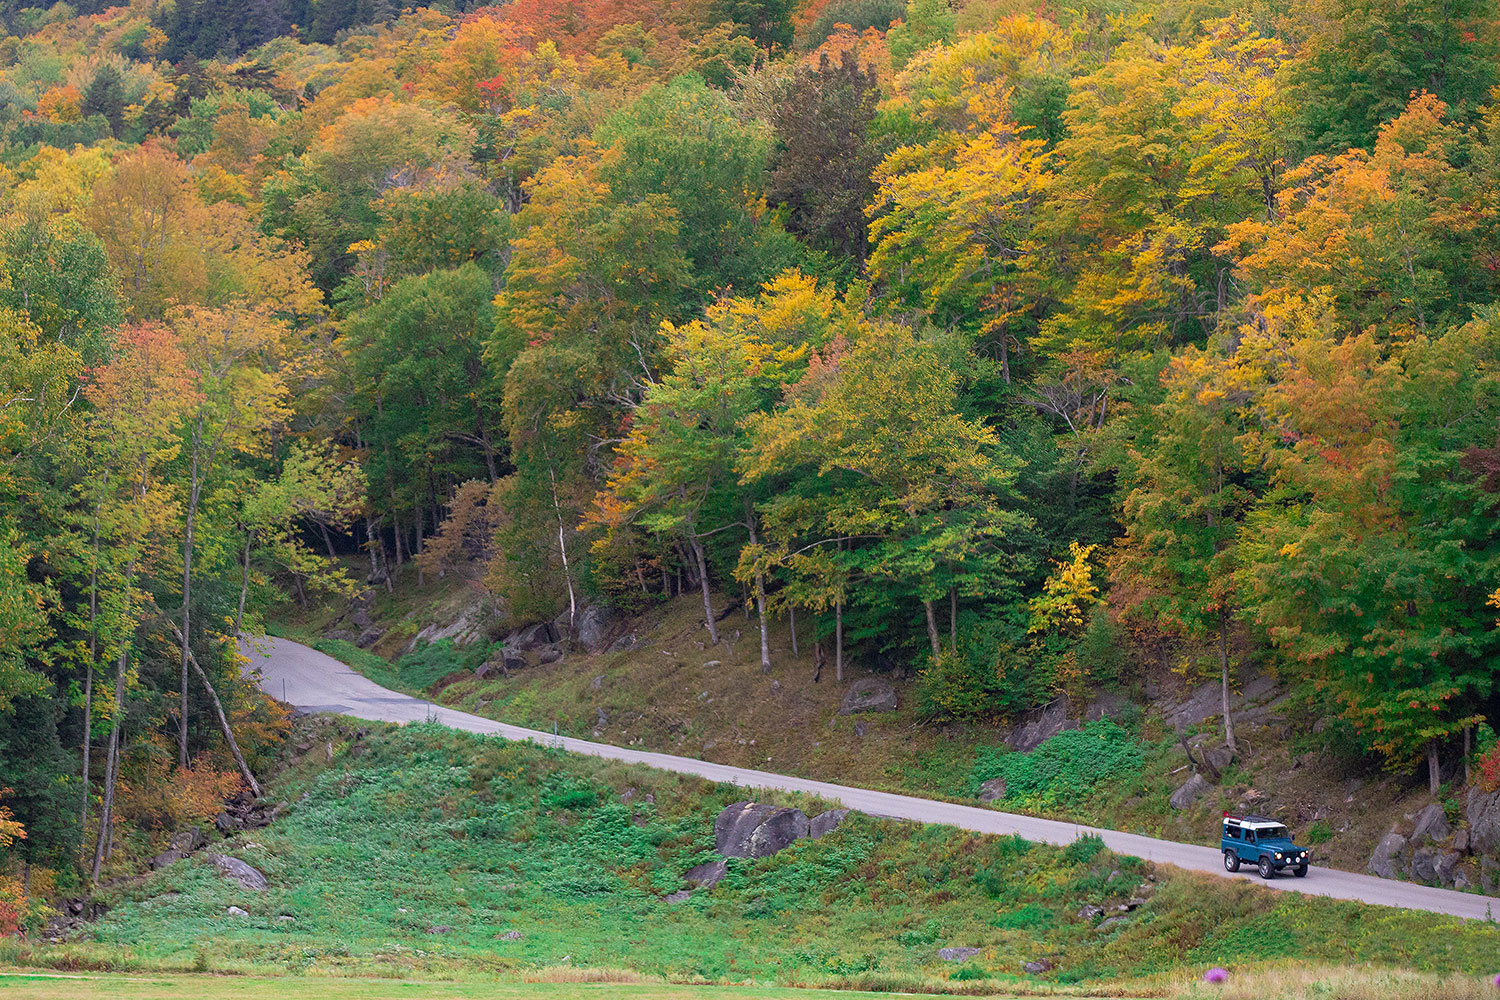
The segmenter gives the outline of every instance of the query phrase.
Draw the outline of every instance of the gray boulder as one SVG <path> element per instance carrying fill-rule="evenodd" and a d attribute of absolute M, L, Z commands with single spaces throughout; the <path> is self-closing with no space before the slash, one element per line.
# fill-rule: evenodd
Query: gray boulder
<path fill-rule="evenodd" d="M 1407 846 L 1407 839 L 1394 832 L 1390 832 L 1377 845 L 1368 864 L 1368 870 L 1381 878 L 1395 878 L 1398 873 L 1400 855 Z"/>
<path fill-rule="evenodd" d="M 861 713 L 895 711 L 899 705 L 897 693 L 891 685 L 877 678 L 862 678 L 851 684 L 842 701 L 840 709 L 841 716 Z"/>
<path fill-rule="evenodd" d="M 202 830 L 196 827 L 173 834 L 169 840 L 169 849 L 186 854 L 194 852 L 205 846 L 207 842 Z"/>
<path fill-rule="evenodd" d="M 608 634 L 611 623 L 608 609 L 599 604 L 592 604 L 585 607 L 578 616 L 575 623 L 575 628 L 579 644 L 590 654 L 599 653 L 608 647 Z"/>
<path fill-rule="evenodd" d="M 1435 866 L 1435 871 L 1439 882 L 1445 885 L 1451 885 L 1455 883 L 1455 873 L 1462 858 L 1461 854 L 1456 851 L 1440 851 Z"/>
<path fill-rule="evenodd" d="M 539 650 L 537 656 L 537 662 L 542 665 L 554 663 L 559 661 L 563 658 L 563 654 L 561 650 L 555 646 L 548 646 Z"/>
<path fill-rule="evenodd" d="M 1007 781 L 1003 778 L 994 778 L 981 783 L 978 797 L 981 802 L 991 802 L 1004 799 L 1007 793 Z"/>
<path fill-rule="evenodd" d="M 807 837 L 810 831 L 810 822 L 801 810 L 742 800 L 722 810 L 715 822 L 716 850 L 725 857 L 764 858 L 781 850 L 797 840 Z"/>
<path fill-rule="evenodd" d="M 174 849 L 170 849 L 148 860 L 148 866 L 153 870 L 159 870 L 168 866 L 183 858 L 185 856 L 183 852 Z"/>
<path fill-rule="evenodd" d="M 1203 761 L 1216 772 L 1222 774 L 1234 760 L 1235 754 L 1226 746 L 1201 751 Z"/>
<path fill-rule="evenodd" d="M 1034 749 L 1050 738 L 1068 727 L 1068 701 L 1064 698 L 1060 698 L 1043 708 L 1027 715 L 1022 723 L 1014 729 L 1008 740 L 1012 749 L 1019 752 L 1026 752 Z"/>
<path fill-rule="evenodd" d="M 1437 803 L 1430 803 L 1417 815 L 1411 839 L 1412 844 L 1424 841 L 1441 841 L 1447 839 L 1452 832 L 1443 807 Z"/>
<path fill-rule="evenodd" d="M 227 908 L 226 913 L 227 915 L 235 917 L 242 917 L 249 916 L 247 911 L 237 906 L 232 905 Z"/>
<path fill-rule="evenodd" d="M 711 889 L 721 881 L 727 870 L 727 861 L 723 858 L 692 868 L 683 874 L 683 880 L 692 886 L 706 890 Z"/>
<path fill-rule="evenodd" d="M 528 651 L 558 643 L 562 637 L 553 622 L 541 622 L 523 629 L 518 630 L 505 640 L 506 648 L 515 650 Z"/>
<path fill-rule="evenodd" d="M 1411 874 L 1415 879 L 1425 882 L 1433 882 L 1437 880 L 1438 851 L 1429 847 L 1419 847 L 1413 853 L 1411 864 Z"/>
<path fill-rule="evenodd" d="M 852 810 L 846 809 L 832 809 L 811 818 L 809 825 L 809 839 L 818 839 L 837 829 L 847 818 Z"/>
<path fill-rule="evenodd" d="M 1210 786 L 1210 782 L 1200 774 L 1195 773 L 1169 797 L 1169 803 L 1172 808 L 1179 810 L 1185 809 L 1192 805 Z"/>
<path fill-rule="evenodd" d="M 1054 968 L 1052 961 L 1046 958 L 1023 963 L 1022 968 L 1027 974 L 1036 975 L 1044 973 Z"/>
<path fill-rule="evenodd" d="M 972 947 L 950 947 L 938 950 L 938 957 L 944 961 L 953 962 L 960 962 L 965 961 L 980 954 L 981 949 Z"/>
<path fill-rule="evenodd" d="M 1500 863 L 1488 855 L 1484 855 L 1480 859 L 1481 870 L 1480 874 L 1482 891 L 1488 895 L 1500 894 Z"/>
<path fill-rule="evenodd" d="M 239 859 L 219 854 L 211 853 L 206 855 L 207 860 L 225 876 L 233 879 L 246 889 L 254 891 L 264 891 L 267 887 L 267 880 L 264 874 Z"/>
<path fill-rule="evenodd" d="M 1468 793 L 1465 812 L 1469 827 L 1469 850 L 1477 854 L 1500 854 L 1500 790 L 1487 793 L 1477 786 L 1473 786 Z"/>
<path fill-rule="evenodd" d="M 1076 915 L 1080 919 L 1092 921 L 1102 916 L 1105 912 L 1102 907 L 1091 904 L 1087 904 L 1080 909 Z"/>

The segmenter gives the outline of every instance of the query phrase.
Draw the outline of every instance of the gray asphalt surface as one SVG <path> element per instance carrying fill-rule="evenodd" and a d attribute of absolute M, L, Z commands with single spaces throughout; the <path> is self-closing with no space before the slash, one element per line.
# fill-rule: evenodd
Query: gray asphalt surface
<path fill-rule="evenodd" d="M 262 688 L 273 697 L 306 711 L 335 713 L 368 720 L 400 723 L 433 720 L 456 729 L 555 746 L 572 752 L 645 765 L 754 789 L 771 789 L 811 794 L 875 816 L 949 825 L 981 833 L 1016 834 L 1033 841 L 1064 845 L 1085 834 L 1097 834 L 1112 851 L 1221 877 L 1247 879 L 1275 891 L 1291 891 L 1477 919 L 1500 919 L 1500 899 L 1315 867 L 1301 880 L 1287 874 L 1265 883 L 1247 869 L 1236 875 L 1225 872 L 1217 849 L 899 794 L 882 792 L 609 745 L 522 728 L 446 708 L 381 687 L 330 656 L 286 639 L 268 638 L 242 643 L 242 651 L 251 658 L 246 671 L 260 670 Z"/>

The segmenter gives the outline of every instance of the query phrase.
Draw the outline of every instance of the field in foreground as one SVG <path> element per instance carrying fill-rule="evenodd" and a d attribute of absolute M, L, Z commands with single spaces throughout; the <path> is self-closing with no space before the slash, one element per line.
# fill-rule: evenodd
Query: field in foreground
<path fill-rule="evenodd" d="M 1090 840 L 1061 848 L 856 816 L 822 840 L 803 840 L 763 861 L 731 860 L 719 886 L 672 902 L 686 870 L 713 858 L 713 820 L 743 790 L 426 725 L 384 728 L 324 717 L 302 720 L 292 742 L 295 760 L 273 785 L 289 811 L 271 827 L 239 834 L 217 847 L 264 871 L 270 887 L 257 893 L 219 875 L 201 854 L 111 889 L 108 914 L 60 946 L 0 943 L 0 964 L 70 971 L 290 975 L 292 981 L 363 975 L 412 980 L 575 978 L 623 968 L 623 976 L 686 983 L 757 984 L 758 995 L 776 995 L 772 985 L 969 994 L 1174 995 L 1214 965 L 1247 975 L 1290 960 L 1404 969 L 1468 977 L 1432 996 L 1465 997 L 1500 955 L 1500 926 L 1272 892 L 1251 883 L 1198 877 L 1111 854 Z M 822 803 L 776 796 L 816 815 Z M 944 960 L 948 948 L 971 949 L 961 961 Z"/>
<path fill-rule="evenodd" d="M 612 1000 L 832 1000 L 858 1000 L 880 995 L 842 991 L 814 991 L 785 988 L 720 986 L 711 987 L 647 983 L 513 982 L 461 983 L 294 977 L 231 977 L 184 974 L 138 977 L 111 975 L 66 977 L 0 972 L 0 995 L 9 1000 L 94 1000 L 102 996 L 127 1000 L 208 997 L 225 1000 L 507 1000 L 597 997 Z"/>

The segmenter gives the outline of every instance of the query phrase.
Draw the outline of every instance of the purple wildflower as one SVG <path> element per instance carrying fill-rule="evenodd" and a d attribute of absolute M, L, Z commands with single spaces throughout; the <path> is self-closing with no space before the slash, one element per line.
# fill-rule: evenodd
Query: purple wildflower
<path fill-rule="evenodd" d="M 1493 982 L 1496 987 L 1500 989 L 1500 974 L 1497 974 L 1494 978 Z"/>
<path fill-rule="evenodd" d="M 1209 970 L 1204 974 L 1203 978 L 1205 982 L 1216 984 L 1225 982 L 1228 978 L 1228 971 L 1222 968 L 1216 967 Z"/>

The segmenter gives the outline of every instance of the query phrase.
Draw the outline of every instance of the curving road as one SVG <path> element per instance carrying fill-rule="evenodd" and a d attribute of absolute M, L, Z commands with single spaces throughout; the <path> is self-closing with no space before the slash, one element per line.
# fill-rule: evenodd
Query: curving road
<path fill-rule="evenodd" d="M 1252 874 L 1231 875 L 1223 870 L 1221 855 L 1215 849 L 1081 825 L 759 771 L 543 733 L 457 711 L 382 688 L 330 656 L 286 639 L 268 638 L 240 644 L 250 661 L 245 670 L 260 670 L 260 684 L 267 693 L 304 711 L 337 713 L 367 720 L 401 723 L 432 720 L 457 729 L 556 746 L 574 752 L 664 769 L 746 787 L 808 793 L 878 817 L 946 824 L 981 833 L 1017 834 L 1029 840 L 1061 845 L 1085 834 L 1097 834 L 1113 852 L 1225 877 L 1259 879 Z M 1315 867 L 1304 880 L 1286 875 L 1262 884 L 1273 890 L 1298 892 L 1474 919 L 1500 918 L 1500 900 L 1481 896 L 1335 870 Z"/>

